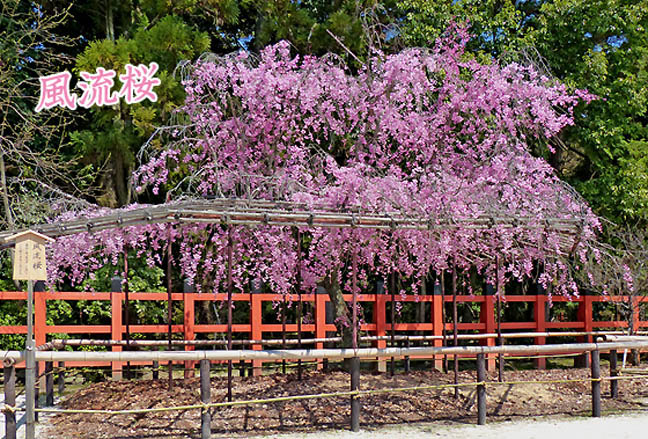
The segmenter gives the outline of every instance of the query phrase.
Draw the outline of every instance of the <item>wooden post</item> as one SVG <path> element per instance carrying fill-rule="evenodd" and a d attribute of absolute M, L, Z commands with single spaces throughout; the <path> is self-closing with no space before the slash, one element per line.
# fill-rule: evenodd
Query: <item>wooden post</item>
<path fill-rule="evenodd" d="M 404 372 L 409 374 L 411 366 L 410 356 L 405 356 L 404 359 Z M 411 347 L 411 343 L 409 339 L 408 338 L 405 342 L 406 348 L 410 348 Z"/>
<path fill-rule="evenodd" d="M 58 391 L 59 397 L 62 397 L 65 391 L 65 362 L 58 362 L 58 368 L 59 368 L 57 380 L 58 386 Z"/>
<path fill-rule="evenodd" d="M 54 379 L 53 364 L 50 360 L 45 363 L 45 379 L 46 399 L 45 406 L 50 407 L 54 405 Z"/>
<path fill-rule="evenodd" d="M 239 375 L 241 378 L 245 377 L 245 375 L 246 365 L 245 360 L 240 360 L 239 363 Z"/>
<path fill-rule="evenodd" d="M 210 361 L 205 359 L 200 360 L 200 381 L 201 403 L 208 404 L 211 402 L 211 392 L 210 369 Z M 208 408 L 203 408 L 201 411 L 201 439 L 210 439 L 211 435 L 211 415 Z"/>
<path fill-rule="evenodd" d="M 592 417 L 601 417 L 601 392 L 600 369 L 600 353 L 597 349 L 591 352 L 591 377 L 593 381 L 591 385 L 592 391 Z"/>
<path fill-rule="evenodd" d="M 360 399 L 355 395 L 351 395 L 351 431 L 358 432 L 360 428 Z M 351 391 L 357 390 L 359 389 L 360 375 L 360 361 L 358 357 L 353 357 L 351 360 Z"/>
<path fill-rule="evenodd" d="M 617 363 L 617 350 L 611 350 L 609 355 L 610 361 L 609 359 L 610 367 L 610 377 L 614 378 L 618 376 Z M 618 380 L 612 379 L 610 382 L 610 390 L 611 398 L 618 398 Z"/>
<path fill-rule="evenodd" d="M 4 378 L 4 404 L 15 409 L 16 403 L 16 394 L 15 390 L 16 378 L 16 371 L 13 361 L 5 361 L 3 370 Z M 14 411 L 7 410 L 4 414 L 5 418 L 5 439 L 16 439 L 16 415 Z"/>
<path fill-rule="evenodd" d="M 485 384 L 478 384 L 477 388 L 478 406 L 478 425 L 486 425 L 486 393 Z M 486 368 L 484 354 L 480 352 L 477 356 L 477 379 L 478 383 L 484 383 L 486 380 Z"/>
<path fill-rule="evenodd" d="M 153 380 L 158 380 L 159 378 L 159 361 L 153 361 L 152 368 L 152 376 Z"/>

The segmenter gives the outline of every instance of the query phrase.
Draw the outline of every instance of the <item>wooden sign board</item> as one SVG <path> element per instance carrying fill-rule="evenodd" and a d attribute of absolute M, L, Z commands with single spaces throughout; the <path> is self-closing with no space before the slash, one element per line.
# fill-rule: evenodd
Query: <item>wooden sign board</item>
<path fill-rule="evenodd" d="M 15 241 L 15 247 L 13 271 L 13 280 L 47 280 L 45 244 L 49 241 L 53 241 L 51 238 L 33 231 L 25 231 L 7 238 L 7 241 Z"/>

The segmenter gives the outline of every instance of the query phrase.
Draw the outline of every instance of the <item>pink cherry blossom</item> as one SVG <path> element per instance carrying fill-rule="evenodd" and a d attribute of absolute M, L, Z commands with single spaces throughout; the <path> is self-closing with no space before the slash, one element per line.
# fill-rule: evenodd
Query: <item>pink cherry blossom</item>
<path fill-rule="evenodd" d="M 559 180 L 545 160 L 532 155 L 530 143 L 541 143 L 572 123 L 575 107 L 594 98 L 585 91 L 570 92 L 565 85 L 539 75 L 531 66 L 484 64 L 462 57 L 467 38 L 464 30 L 457 29 L 455 37 L 440 40 L 432 50 L 410 49 L 394 55 L 373 57 L 359 72 L 353 73 L 335 57 L 291 57 L 287 41 L 265 48 L 257 61 L 247 54 L 196 62 L 183 82 L 188 97 L 181 110 L 188 123 L 165 130 L 164 149 L 152 151 L 136 173 L 134 185 L 141 190 L 150 186 L 154 192 L 176 186 L 191 196 L 239 197 L 303 203 L 335 210 L 404 215 L 429 220 L 429 230 L 302 229 L 304 252 L 300 275 L 304 291 L 312 291 L 326 277 L 336 273 L 345 291 L 350 291 L 350 253 L 357 253 L 359 285 L 365 290 L 373 273 L 386 278 L 393 272 L 414 289 L 432 271 L 475 268 L 492 283 L 495 279 L 495 255 L 501 262 L 501 282 L 537 276 L 537 267 L 542 267 L 538 282 L 560 294 L 571 295 L 579 293 L 570 273 L 575 257 L 582 257 L 599 226 L 596 217 L 573 190 Z M 184 276 L 201 286 L 224 290 L 226 283 L 226 247 L 230 233 L 233 243 L 233 278 L 236 289 L 247 290 L 252 281 L 260 280 L 276 292 L 290 294 L 297 278 L 297 245 L 292 229 L 261 225 L 252 228 L 216 225 L 164 223 L 95 233 L 90 232 L 56 240 L 51 252 L 51 279 L 79 282 L 106 262 L 114 261 L 126 248 L 154 262 L 171 241 L 179 243 L 178 261 Z M 549 223 L 579 220 L 578 232 L 567 236 Z M 481 223 L 470 222 L 485 218 L 508 219 L 509 225 Z M 86 215 L 102 215 L 101 210 Z"/>

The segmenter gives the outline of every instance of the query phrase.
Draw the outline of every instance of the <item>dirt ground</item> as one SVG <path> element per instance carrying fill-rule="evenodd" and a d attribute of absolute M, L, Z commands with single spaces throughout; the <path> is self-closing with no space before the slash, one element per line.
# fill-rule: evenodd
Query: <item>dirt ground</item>
<path fill-rule="evenodd" d="M 347 428 L 350 415 L 349 396 L 254 405 L 243 407 L 217 408 L 212 410 L 212 437 L 233 437 Z M 365 430 L 388 425 L 421 422 L 437 422 L 443 424 L 476 423 L 476 393 L 474 387 L 463 387 L 459 399 L 454 399 L 454 389 L 440 389 L 370 395 L 361 397 L 361 426 Z M 114 415 L 62 414 L 54 417 L 48 430 L 48 437 L 65 439 L 138 438 L 153 439 L 197 438 L 200 434 L 200 410 L 180 412 L 163 412 L 144 415 Z M 487 385 L 488 421 L 492 422 L 551 415 L 588 415 L 591 410 L 590 382 L 563 383 L 551 382 L 540 384 Z M 173 391 L 169 392 L 166 381 L 128 381 L 95 383 L 67 398 L 60 407 L 72 409 L 113 409 L 148 408 L 196 404 L 199 400 L 199 382 L 197 378 L 176 381 Z M 293 395 L 345 391 L 349 389 L 349 375 L 342 371 L 305 371 L 303 381 L 297 381 L 296 374 L 275 374 L 258 377 L 234 377 L 233 394 L 234 400 L 269 398 Z M 375 389 L 443 384 L 452 382 L 453 375 L 434 371 L 413 371 L 407 374 L 401 373 L 394 376 L 362 371 L 361 389 Z M 619 381 L 619 399 L 609 398 L 609 381 L 602 382 L 604 413 L 641 409 L 648 406 L 648 387 L 645 379 Z M 506 371 L 505 380 L 510 382 L 535 380 L 552 381 L 589 377 L 589 369 L 556 369 L 545 370 Z M 215 376 L 212 380 L 212 401 L 219 402 L 226 399 L 226 378 Z M 475 382 L 475 371 L 462 371 L 459 382 Z M 497 381 L 497 374 L 493 372 L 488 376 L 489 381 Z"/>

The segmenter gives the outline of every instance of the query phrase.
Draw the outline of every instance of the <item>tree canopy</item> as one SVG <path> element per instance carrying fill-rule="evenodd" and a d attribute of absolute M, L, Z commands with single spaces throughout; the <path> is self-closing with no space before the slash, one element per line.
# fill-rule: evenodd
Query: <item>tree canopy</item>
<path fill-rule="evenodd" d="M 521 64 L 482 64 L 462 57 L 468 37 L 464 29 L 455 28 L 430 51 L 409 49 L 395 55 L 371 57 L 358 74 L 352 74 L 337 57 L 291 56 L 287 42 L 265 48 L 257 61 L 244 53 L 231 57 L 201 60 L 189 69 L 183 82 L 188 97 L 182 109 L 186 123 L 165 130 L 167 148 L 146 148 L 150 160 L 135 173 L 139 191 L 149 184 L 154 192 L 178 190 L 204 197 L 247 197 L 258 200 L 287 201 L 339 210 L 397 214 L 429 219 L 431 231 L 398 230 L 380 233 L 369 229 L 308 229 L 309 241 L 300 276 L 306 290 L 336 279 L 347 291 L 349 255 L 356 254 L 361 282 L 366 282 L 370 272 L 386 276 L 395 271 L 415 284 L 432 270 L 443 270 L 451 265 L 466 269 L 473 267 L 493 278 L 495 254 L 506 260 L 504 273 L 516 279 L 533 276 L 538 263 L 544 265 L 540 281 L 546 285 L 555 281 L 557 290 L 565 294 L 578 293 L 569 271 L 570 259 L 583 259 L 598 222 L 584 202 L 557 179 L 548 163 L 530 153 L 527 139 L 551 137 L 573 121 L 573 110 L 580 100 L 592 98 L 587 92 L 568 93 L 566 87 Z M 79 266 L 92 270 L 123 253 L 125 246 L 148 256 L 151 263 L 172 239 L 181 243 L 180 262 L 184 275 L 217 289 L 224 286 L 225 248 L 230 240 L 234 241 L 235 284 L 242 289 L 253 279 L 262 279 L 276 291 L 288 293 L 296 275 L 296 242 L 289 228 L 261 227 L 254 228 L 201 225 L 158 225 L 128 228 L 116 233 L 83 234 L 61 239 L 54 245 L 52 279 L 60 279 L 69 269 L 78 282 L 86 274 Z M 569 240 L 565 251 L 564 235 L 545 225 L 547 220 L 575 220 L 580 228 Z M 467 220 L 481 217 L 510 218 L 513 226 L 474 228 Z M 452 227 L 434 227 L 450 220 Z"/>

